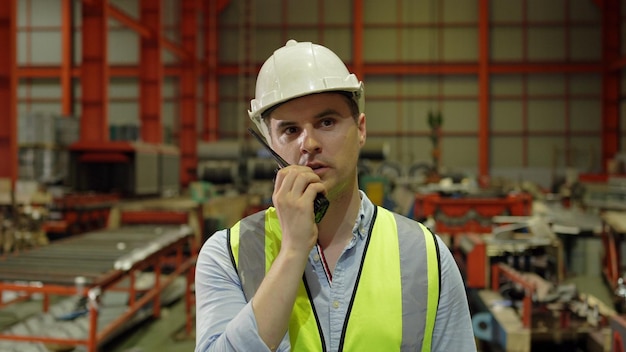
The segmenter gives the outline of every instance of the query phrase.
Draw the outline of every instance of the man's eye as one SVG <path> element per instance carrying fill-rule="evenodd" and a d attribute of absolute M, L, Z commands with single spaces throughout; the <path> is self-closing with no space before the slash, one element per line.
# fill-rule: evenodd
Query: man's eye
<path fill-rule="evenodd" d="M 284 131 L 283 133 L 289 135 L 297 132 L 297 128 L 295 127 L 287 127 Z"/>
<path fill-rule="evenodd" d="M 334 120 L 330 119 L 325 119 L 321 121 L 321 125 L 326 127 L 331 126 L 334 124 Z"/>

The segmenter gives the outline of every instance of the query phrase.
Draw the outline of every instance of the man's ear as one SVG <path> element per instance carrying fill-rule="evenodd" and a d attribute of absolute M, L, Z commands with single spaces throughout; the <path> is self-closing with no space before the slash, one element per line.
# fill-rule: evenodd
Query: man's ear
<path fill-rule="evenodd" d="M 366 138 L 366 118 L 364 113 L 361 113 L 358 118 L 357 120 L 357 124 L 359 132 L 359 142 L 361 147 L 365 144 Z"/>

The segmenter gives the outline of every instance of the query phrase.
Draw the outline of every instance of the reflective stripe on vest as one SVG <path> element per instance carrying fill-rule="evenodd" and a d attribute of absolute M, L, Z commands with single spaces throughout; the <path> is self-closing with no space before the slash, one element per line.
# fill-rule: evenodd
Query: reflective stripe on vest
<path fill-rule="evenodd" d="M 374 350 L 379 351 L 430 351 L 435 320 L 438 306 L 440 281 L 439 266 L 439 250 L 435 237 L 421 224 L 377 206 L 368 235 L 365 250 L 343 328 L 339 350 L 344 351 Z M 228 236 L 231 258 L 239 276 L 247 301 L 251 299 L 280 250 L 281 233 L 275 209 L 270 209 L 254 214 L 242 220 L 230 229 Z M 324 340 L 312 299 L 316 292 L 310 292 L 310 287 L 304 278 L 299 287 L 289 326 L 289 333 L 292 351 L 326 351 Z"/>

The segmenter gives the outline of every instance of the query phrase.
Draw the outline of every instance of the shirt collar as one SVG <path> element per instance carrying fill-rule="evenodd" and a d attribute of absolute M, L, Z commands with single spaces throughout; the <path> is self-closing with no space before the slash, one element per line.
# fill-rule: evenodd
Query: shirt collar
<path fill-rule="evenodd" d="M 372 219 L 375 209 L 375 205 L 373 204 L 362 190 L 359 190 L 361 201 L 359 211 L 353 229 L 353 235 L 358 237 L 360 239 L 364 239 L 367 235 L 373 219 Z"/>

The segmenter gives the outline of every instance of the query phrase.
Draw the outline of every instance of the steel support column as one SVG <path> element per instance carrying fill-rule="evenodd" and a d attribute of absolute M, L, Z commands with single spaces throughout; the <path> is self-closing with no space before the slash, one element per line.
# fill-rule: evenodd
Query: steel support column
<path fill-rule="evenodd" d="M 73 4 L 72 0 L 62 0 L 61 41 L 62 45 L 61 62 L 61 77 L 60 75 L 62 102 L 61 107 L 63 115 L 68 116 L 73 115 L 74 105 L 72 79 L 73 50 Z"/>
<path fill-rule="evenodd" d="M 363 0 L 353 0 L 353 61 L 353 65 L 352 70 L 359 80 L 365 80 L 364 75 L 363 42 L 363 33 L 364 9 Z"/>
<path fill-rule="evenodd" d="M 203 83 L 203 126 L 202 139 L 205 141 L 215 141 L 218 139 L 219 122 L 219 105 L 218 101 L 219 97 L 218 62 L 218 38 L 219 36 L 217 23 L 218 19 L 218 10 L 216 1 L 203 1 L 202 5 L 204 29 L 204 57 L 206 68 Z"/>
<path fill-rule="evenodd" d="M 105 142 L 109 140 L 108 116 L 108 96 L 109 72 L 107 54 L 108 35 L 107 31 L 108 17 L 108 0 L 92 0 L 82 4 L 82 68 L 81 72 L 82 94 L 81 142 Z"/>
<path fill-rule="evenodd" d="M 489 104 L 489 79 L 490 81 L 489 69 L 489 0 L 480 0 L 479 9 L 479 71 L 478 75 L 479 85 L 479 145 L 479 177 L 486 178 L 489 174 L 490 159 L 489 147 L 490 125 L 489 121 L 490 117 Z"/>
<path fill-rule="evenodd" d="M 619 61 L 613 63 L 611 66 L 611 68 L 617 70 L 626 67 L 626 57 L 624 56 L 617 60 Z"/>
<path fill-rule="evenodd" d="M 615 70 L 611 67 L 620 60 L 621 49 L 620 6 L 620 0 L 605 0 L 601 2 L 602 4 L 602 24 L 603 58 L 602 89 L 602 167 L 605 172 L 607 171 L 607 161 L 615 157 L 620 148 L 620 113 L 619 109 L 620 89 L 620 70 Z"/>
<path fill-rule="evenodd" d="M 0 56 L 0 111 L 3 111 L 0 115 L 0 149 L 0 177 L 9 178 L 11 181 L 13 190 L 17 176 L 18 171 L 17 148 L 17 49 L 16 40 L 17 36 L 17 9 L 16 0 L 6 0 L 0 2 L 0 52 L 5 53 Z"/>
<path fill-rule="evenodd" d="M 180 119 L 179 146 L 181 154 L 180 175 L 181 183 L 183 187 L 187 186 L 190 182 L 196 179 L 197 171 L 197 148 L 198 134 L 196 133 L 197 115 L 197 46 L 197 13 L 199 4 L 197 0 L 183 0 L 181 3 L 181 31 L 182 45 L 185 51 L 191 54 L 182 64 L 182 71 L 179 82 L 180 86 Z"/>
<path fill-rule="evenodd" d="M 141 36 L 140 41 L 140 74 L 139 78 L 140 92 L 140 102 L 139 107 L 141 126 L 141 137 L 144 142 L 158 144 L 162 143 L 162 119 L 161 115 L 162 107 L 162 89 L 164 72 L 162 62 L 162 48 L 159 34 L 161 30 L 161 1 L 141 0 L 140 5 L 140 20 L 143 25 L 148 28 L 153 35 L 149 36 Z"/>

